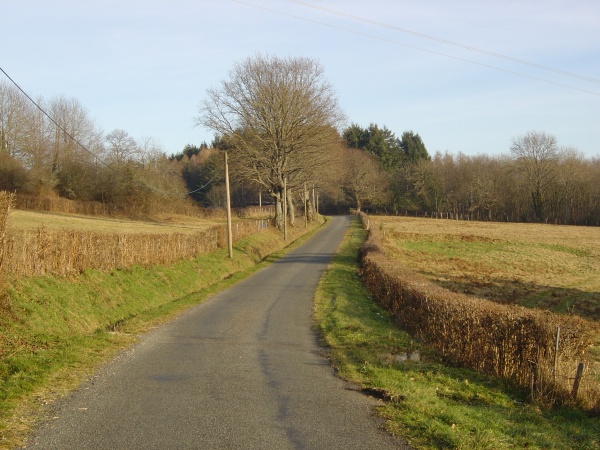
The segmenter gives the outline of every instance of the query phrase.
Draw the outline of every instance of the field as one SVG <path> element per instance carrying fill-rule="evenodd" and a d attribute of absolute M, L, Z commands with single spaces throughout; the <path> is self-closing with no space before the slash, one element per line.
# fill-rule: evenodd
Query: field
<path fill-rule="evenodd" d="M 10 214 L 10 226 L 16 230 L 36 230 L 41 227 L 54 230 L 65 229 L 85 232 L 90 231 L 98 233 L 141 233 L 146 234 L 181 233 L 191 233 L 202 231 L 224 221 L 202 219 L 197 217 L 178 215 L 167 216 L 153 220 L 139 221 L 109 217 L 75 215 L 17 210 L 13 210 Z"/>
<path fill-rule="evenodd" d="M 483 375 L 461 366 L 454 366 L 436 357 L 436 352 L 396 325 L 397 318 L 371 300 L 372 292 L 366 290 L 360 278 L 356 258 L 367 233 L 354 224 L 332 265 L 321 280 L 315 303 L 317 326 L 336 371 L 340 376 L 357 384 L 357 389 L 367 394 L 384 400 L 377 409 L 377 414 L 386 420 L 385 427 L 408 441 L 416 449 L 467 449 L 476 450 L 499 449 L 600 449 L 600 417 L 563 404 L 550 408 L 541 407 L 531 400 L 528 389 L 518 388 L 497 377 Z M 418 234 L 425 244 L 437 237 L 452 234 L 457 237 L 463 234 L 480 236 L 490 224 L 463 223 L 458 224 L 441 221 L 410 221 L 382 218 L 387 231 L 386 245 L 398 253 L 398 237 L 391 238 L 393 227 L 399 223 L 396 233 L 413 234 L 409 241 L 414 243 Z M 370 217 L 372 229 L 379 225 L 381 218 Z M 427 266 L 419 267 L 422 261 L 410 267 L 426 273 Z M 431 261 L 436 267 L 435 273 L 442 274 L 437 261 Z"/>
<path fill-rule="evenodd" d="M 384 231 L 384 246 L 388 256 L 399 261 L 441 286 L 451 290 L 499 302 L 551 310 L 558 313 L 574 314 L 600 322 L 600 228 L 530 224 L 499 223 L 388 217 L 371 217 L 372 226 Z"/>

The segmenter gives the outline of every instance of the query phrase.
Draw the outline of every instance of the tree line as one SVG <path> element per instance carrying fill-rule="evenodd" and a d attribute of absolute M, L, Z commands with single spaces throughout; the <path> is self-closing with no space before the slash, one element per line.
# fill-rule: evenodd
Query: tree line
<path fill-rule="evenodd" d="M 122 212 L 155 212 L 183 208 L 189 198 L 202 207 L 224 207 L 223 150 L 229 154 L 233 207 L 243 207 L 260 204 L 275 204 L 275 222 L 281 226 L 285 209 L 292 224 L 301 205 L 310 217 L 315 213 L 347 213 L 350 208 L 375 213 L 413 215 L 465 219 L 598 225 L 600 221 L 600 158 L 585 158 L 575 149 L 559 146 L 554 136 L 534 130 L 515 137 L 506 155 L 496 156 L 439 153 L 430 155 L 419 133 L 404 131 L 399 137 L 386 127 L 372 123 L 366 127 L 353 123 L 349 126 L 320 64 L 309 58 L 285 58 L 257 55 L 236 63 L 225 80 L 207 91 L 194 122 L 215 132 L 213 143 L 187 146 L 179 153 L 168 156 L 152 138 L 136 140 L 120 128 L 104 134 L 90 119 L 86 109 L 74 98 L 37 99 L 52 121 L 11 84 L 0 83 L 0 190 L 36 195 L 57 195 L 71 199 L 100 202 Z"/>
<path fill-rule="evenodd" d="M 109 210 L 125 213 L 145 213 L 185 202 L 185 185 L 181 178 L 180 168 L 172 163 L 156 140 L 148 137 L 136 141 L 126 130 L 118 129 L 105 133 L 95 125 L 87 111 L 77 99 L 59 96 L 49 100 L 40 97 L 33 103 L 14 85 L 0 81 L 0 189 L 26 195 L 41 196 L 58 196 L 74 200 L 100 202 L 109 206 Z"/>
<path fill-rule="evenodd" d="M 228 79 L 222 81 L 220 87 L 209 89 L 195 121 L 216 132 L 215 147 L 231 151 L 237 184 L 250 186 L 271 196 L 277 205 L 277 216 L 281 217 L 284 187 L 287 182 L 289 210 L 293 211 L 294 191 L 298 199 L 306 199 L 307 186 L 318 186 L 325 212 L 347 212 L 349 208 L 387 214 L 416 214 L 467 219 L 598 225 L 600 217 L 600 160 L 587 159 L 574 149 L 559 147 L 555 137 L 544 132 L 531 131 L 514 138 L 508 154 L 496 157 L 441 153 L 431 156 L 419 134 L 407 130 L 399 137 L 386 127 L 370 124 L 366 129 L 357 124 L 339 128 L 345 119 L 319 64 L 307 58 L 280 58 L 257 55 L 235 65 Z"/>
<path fill-rule="evenodd" d="M 379 138 L 375 138 L 376 146 L 369 138 L 357 146 L 376 158 L 383 173 L 378 176 L 387 187 L 386 194 L 369 199 L 369 206 L 373 211 L 391 214 L 417 214 L 446 218 L 522 222 L 540 222 L 562 224 L 600 225 L 600 158 L 589 159 L 573 148 L 560 147 L 553 135 L 543 132 L 531 131 L 513 138 L 508 154 L 495 157 L 483 155 L 472 156 L 437 152 L 433 157 L 429 156 L 418 134 L 404 133 L 400 142 L 413 140 L 417 153 L 407 152 L 408 144 L 382 145 Z M 385 127 L 381 130 L 374 124 L 362 131 L 362 135 L 385 135 L 390 143 L 399 141 Z M 356 125 L 344 131 L 346 145 L 356 147 Z"/>

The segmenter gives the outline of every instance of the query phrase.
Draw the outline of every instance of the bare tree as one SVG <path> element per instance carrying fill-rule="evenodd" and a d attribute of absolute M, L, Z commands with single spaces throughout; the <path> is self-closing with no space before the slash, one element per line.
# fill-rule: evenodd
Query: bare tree
<path fill-rule="evenodd" d="M 584 200 L 588 195 L 590 187 L 596 184 L 590 176 L 589 168 L 590 164 L 579 151 L 573 148 L 565 148 L 561 150 L 561 160 L 560 169 L 556 181 L 553 185 L 553 189 L 550 207 L 554 221 L 566 224 L 576 222 L 580 211 L 588 209 L 579 207 Z M 585 212 L 590 213 L 593 208 Z"/>
<path fill-rule="evenodd" d="M 135 160 L 140 154 L 140 150 L 138 145 L 134 138 L 129 135 L 127 131 L 120 129 L 116 129 L 107 135 L 105 139 L 108 145 L 106 150 L 107 152 L 108 159 L 118 165 L 123 165 L 125 162 Z"/>
<path fill-rule="evenodd" d="M 90 151 L 97 149 L 101 142 L 101 133 L 97 130 L 86 109 L 77 99 L 60 96 L 50 101 L 49 112 L 55 123 L 47 122 L 48 134 L 51 138 L 52 156 L 52 174 L 60 171 L 64 163 L 71 160 L 86 161 L 93 159 L 91 154 L 80 147 L 83 146 Z"/>
<path fill-rule="evenodd" d="M 541 132 L 532 131 L 513 139 L 511 149 L 511 153 L 515 159 L 513 169 L 522 175 L 531 197 L 531 205 L 536 220 L 543 220 L 545 213 L 546 193 L 556 178 L 559 172 L 560 153 L 554 136 Z"/>
<path fill-rule="evenodd" d="M 10 156 L 15 158 L 19 156 L 19 150 L 26 133 L 27 116 L 29 111 L 27 101 L 18 89 L 3 82 L 0 85 L 0 152 L 5 152 Z"/>
<path fill-rule="evenodd" d="M 227 80 L 222 81 L 219 89 L 208 89 L 206 99 L 200 106 L 196 124 L 214 130 L 231 151 L 230 163 L 233 175 L 253 182 L 260 189 L 272 196 L 276 203 L 276 223 L 282 224 L 282 207 L 284 179 L 290 191 L 300 189 L 325 161 L 328 147 L 337 139 L 336 129 L 341 125 L 343 118 L 331 85 L 325 80 L 323 68 L 312 59 L 267 57 L 259 55 L 247 59 L 235 65 Z"/>
<path fill-rule="evenodd" d="M 423 206 L 437 216 L 440 213 L 445 202 L 445 192 L 443 184 L 443 178 L 441 175 L 439 160 L 442 159 L 442 155 L 438 152 L 434 157 L 432 161 L 421 159 L 414 165 L 411 177 L 415 191 Z"/>
<path fill-rule="evenodd" d="M 375 156 L 363 150 L 352 148 L 346 149 L 345 164 L 346 168 L 345 179 L 345 190 L 347 195 L 353 202 L 357 212 L 360 212 L 365 203 L 383 203 L 388 191 L 388 187 L 387 176 L 381 167 Z"/>
<path fill-rule="evenodd" d="M 136 156 L 139 156 L 140 163 L 145 167 L 150 166 L 158 161 L 160 161 L 166 157 L 165 152 L 159 140 L 153 137 L 145 136 L 140 139 L 137 145 L 138 151 Z"/>

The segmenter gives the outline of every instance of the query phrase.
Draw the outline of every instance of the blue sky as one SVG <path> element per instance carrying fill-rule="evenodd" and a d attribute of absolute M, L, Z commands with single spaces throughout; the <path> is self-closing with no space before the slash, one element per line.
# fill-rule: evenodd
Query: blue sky
<path fill-rule="evenodd" d="M 317 59 L 325 69 L 326 78 L 334 87 L 349 124 L 386 126 L 398 136 L 408 129 L 420 134 L 430 153 L 440 152 L 497 155 L 508 153 L 512 138 L 533 130 L 554 134 L 561 146 L 576 148 L 587 157 L 600 157 L 600 2 L 594 0 L 422 0 L 418 1 L 364 0 L 308 0 L 304 2 L 281 0 L 93 0 L 0 0 L 0 66 L 30 95 L 48 100 L 59 95 L 77 98 L 100 129 L 107 133 L 119 127 L 136 139 L 154 137 L 168 154 L 181 151 L 185 145 L 212 141 L 213 132 L 194 126 L 194 118 L 207 90 L 227 78 L 233 64 L 258 53 L 287 57 L 302 56 Z M 488 53 L 512 57 L 509 61 Z M 458 43 L 473 49 L 448 44 Z"/>

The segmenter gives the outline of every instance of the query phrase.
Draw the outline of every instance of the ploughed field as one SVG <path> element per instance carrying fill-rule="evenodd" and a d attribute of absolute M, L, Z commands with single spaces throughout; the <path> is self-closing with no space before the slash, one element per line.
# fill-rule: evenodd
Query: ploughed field
<path fill-rule="evenodd" d="M 579 315 L 588 319 L 600 321 L 600 228 L 533 224 L 477 222 L 399 217 L 380 217 L 372 216 L 372 227 L 378 226 L 384 233 L 384 246 L 388 256 L 397 260 L 441 286 L 453 291 L 484 298 L 497 302 L 546 309 L 559 313 Z"/>

